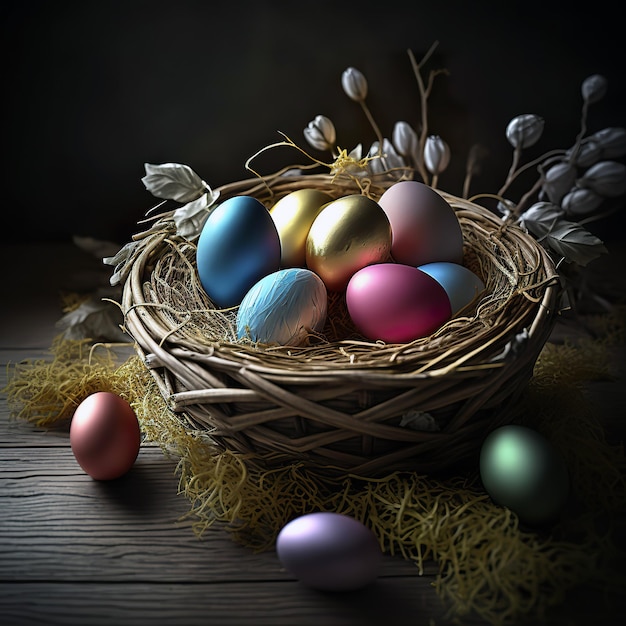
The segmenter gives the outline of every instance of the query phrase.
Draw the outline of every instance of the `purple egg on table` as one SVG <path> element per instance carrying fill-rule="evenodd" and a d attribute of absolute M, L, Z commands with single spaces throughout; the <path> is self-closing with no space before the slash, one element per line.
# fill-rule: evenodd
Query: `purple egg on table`
<path fill-rule="evenodd" d="M 276 547 L 278 558 L 287 570 L 305 585 L 321 590 L 330 591 L 347 591 L 359 589 L 374 582 L 377 577 L 383 554 L 375 534 L 361 522 L 347 515 L 331 512 L 315 512 L 298 517 L 285 525 L 277 536 Z"/>

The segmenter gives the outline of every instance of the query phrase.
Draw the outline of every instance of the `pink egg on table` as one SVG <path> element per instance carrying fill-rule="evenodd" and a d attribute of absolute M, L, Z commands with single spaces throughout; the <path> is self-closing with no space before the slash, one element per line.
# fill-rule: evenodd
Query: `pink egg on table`
<path fill-rule="evenodd" d="M 431 276 L 412 266 L 394 263 L 383 263 L 368 266 L 355 273 L 348 284 L 346 292 L 346 302 L 349 315 L 356 328 L 366 337 L 372 340 L 380 340 L 390 343 L 405 343 L 431 334 L 451 317 L 451 304 L 445 289 Z"/>
<path fill-rule="evenodd" d="M 120 477 L 128 472 L 136 460 L 140 447 L 141 438 L 140 427 L 135 413 L 128 402 L 116 394 L 109 392 L 96 392 L 84 399 L 79 405 L 73 415 L 70 427 L 70 442 L 72 451 L 78 463 L 86 473 L 96 480 L 111 480 Z"/>
<path fill-rule="evenodd" d="M 451 205 L 437 192 L 429 186 L 418 181 L 407 180 L 395 183 L 384 192 L 378 202 L 388 217 L 392 231 L 391 255 L 397 263 L 416 266 L 439 261 L 462 263 L 463 257 L 463 236 L 459 221 Z"/>

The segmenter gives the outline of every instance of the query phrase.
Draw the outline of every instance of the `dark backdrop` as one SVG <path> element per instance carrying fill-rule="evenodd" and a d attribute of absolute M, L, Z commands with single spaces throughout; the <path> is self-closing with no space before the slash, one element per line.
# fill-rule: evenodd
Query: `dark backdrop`
<path fill-rule="evenodd" d="M 506 175 L 511 153 L 503 131 L 511 117 L 524 112 L 543 115 L 547 126 L 539 150 L 569 147 L 578 131 L 581 81 L 592 73 L 603 73 L 610 81 L 606 99 L 592 108 L 589 122 L 592 129 L 626 124 L 623 27 L 617 3 L 595 0 L 578 12 L 572 3 L 460 2 L 405 0 L 365 2 L 227 2 L 155 0 L 85 1 L 27 2 L 2 7 L 3 83 L 3 239 L 63 240 L 80 235 L 125 242 L 154 201 L 142 185 L 143 163 L 173 161 L 188 164 L 213 187 L 247 176 L 243 162 L 260 148 L 279 139 L 279 129 L 304 146 L 303 128 L 319 112 L 336 122 L 339 144 L 349 149 L 362 140 L 367 146 L 375 138 L 357 106 L 342 93 L 339 76 L 346 67 L 355 66 L 366 75 L 370 88 L 369 105 L 384 134 L 389 136 L 395 120 L 418 121 L 417 91 L 406 50 L 410 48 L 419 59 L 436 39 L 440 44 L 428 68 L 446 67 L 450 75 L 437 78 L 430 106 L 430 131 L 444 137 L 452 147 L 453 159 L 439 186 L 460 194 L 467 150 L 477 140 L 490 149 L 482 175 L 476 180 L 472 191 L 495 191 Z M 257 162 L 265 173 L 301 158 L 281 149 Z"/>

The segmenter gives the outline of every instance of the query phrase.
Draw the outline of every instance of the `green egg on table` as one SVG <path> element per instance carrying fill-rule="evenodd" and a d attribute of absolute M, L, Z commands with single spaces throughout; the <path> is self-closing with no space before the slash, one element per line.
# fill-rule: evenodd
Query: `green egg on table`
<path fill-rule="evenodd" d="M 570 489 L 569 473 L 564 460 L 550 441 L 536 430 L 520 425 L 506 425 L 493 430 L 483 442 L 480 453 L 480 474 L 483 486 L 494 502 L 515 512 L 523 523 L 534 526 L 553 523 L 558 517 L 568 500 Z"/>

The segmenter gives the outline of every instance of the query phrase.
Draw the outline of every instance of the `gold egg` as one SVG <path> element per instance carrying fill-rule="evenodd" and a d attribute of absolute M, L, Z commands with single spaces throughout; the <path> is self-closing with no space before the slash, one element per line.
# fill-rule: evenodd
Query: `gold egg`
<path fill-rule="evenodd" d="M 344 289 L 354 273 L 365 266 L 389 260 L 392 236 L 390 223 L 384 211 L 377 202 L 365 196 L 356 194 L 342 197 L 327 204 L 315 219 L 309 231 L 306 242 L 306 266 L 319 275 L 329 291 L 340 291 Z"/>
<path fill-rule="evenodd" d="M 271 215 L 278 231 L 281 244 L 281 264 L 282 268 L 295 267 L 303 267 L 305 263 L 305 255 L 306 239 L 311 225 L 323 207 L 334 199 L 330 195 L 320 190 L 310 189 L 301 189 L 292 192 L 277 201 L 270 210 Z"/>

